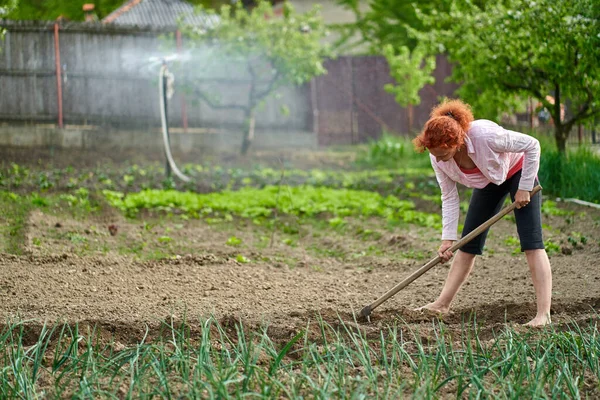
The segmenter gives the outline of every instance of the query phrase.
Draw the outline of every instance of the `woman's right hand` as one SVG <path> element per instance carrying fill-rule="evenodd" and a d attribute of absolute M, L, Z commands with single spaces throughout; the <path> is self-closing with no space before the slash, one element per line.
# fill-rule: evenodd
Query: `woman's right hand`
<path fill-rule="evenodd" d="M 443 240 L 441 245 L 438 250 L 438 255 L 442 260 L 444 263 L 448 261 L 452 258 L 453 254 L 453 252 L 449 250 L 448 250 L 454 243 L 454 241 L 450 240 Z"/>

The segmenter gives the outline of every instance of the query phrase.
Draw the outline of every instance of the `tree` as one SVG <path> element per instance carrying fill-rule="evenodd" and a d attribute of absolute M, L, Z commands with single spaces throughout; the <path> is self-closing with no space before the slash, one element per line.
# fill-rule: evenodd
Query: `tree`
<path fill-rule="evenodd" d="M 83 21 L 85 18 L 83 10 L 83 4 L 90 3 L 95 3 L 95 11 L 100 19 L 105 17 L 119 7 L 126 3 L 126 0 L 28 0 L 20 0 L 18 6 L 7 15 L 7 19 L 24 20 L 54 20 L 61 16 L 73 21 Z M 210 7 L 215 7 L 227 1 L 228 0 L 185 0 L 192 4 Z"/>
<path fill-rule="evenodd" d="M 368 43 L 372 53 L 379 54 L 386 45 L 392 45 L 395 50 L 405 47 L 412 51 L 418 44 L 418 39 L 408 33 L 411 28 L 423 32 L 426 28 L 418 15 L 418 12 L 428 14 L 434 11 L 444 12 L 449 10 L 448 0 L 370 0 L 368 9 L 363 11 L 361 5 L 361 0 L 339 0 L 340 4 L 353 11 L 356 17 L 356 23 L 346 25 L 338 28 L 344 32 L 343 39 L 347 39 L 356 31 L 360 32 L 364 42 Z M 340 47 L 346 43 L 338 43 Z"/>
<path fill-rule="evenodd" d="M 8 19 L 22 20 L 54 20 L 61 16 L 74 21 L 84 21 L 83 3 L 95 3 L 95 12 L 98 14 L 99 18 L 103 18 L 115 9 L 123 4 L 124 0 L 98 0 L 94 1 L 84 0 L 20 0 L 18 6 L 11 12 L 7 16 Z"/>
<path fill-rule="evenodd" d="M 427 49 L 430 55 L 445 53 L 454 64 L 452 80 L 461 84 L 458 94 L 472 105 L 477 116 L 495 119 L 504 111 L 512 111 L 524 104 L 529 96 L 538 100 L 550 113 L 554 122 L 556 145 L 563 154 L 566 148 L 566 141 L 573 126 L 590 120 L 600 115 L 600 8 L 598 0 L 505 0 L 501 1 L 481 0 L 431 0 L 420 2 L 409 0 L 373 0 L 373 5 L 359 22 L 363 27 L 362 31 L 376 43 L 386 42 L 398 49 L 411 43 L 406 37 L 392 35 L 394 26 L 403 26 L 399 30 Z M 388 11 L 412 5 L 419 23 Z M 561 117 L 561 104 L 567 104 L 567 113 Z M 549 94 L 555 101 L 548 100 Z"/>
<path fill-rule="evenodd" d="M 390 70 L 390 74 L 396 82 L 396 84 L 387 84 L 383 87 L 387 92 L 394 95 L 397 103 L 403 107 L 409 107 L 409 112 L 408 130 L 412 131 L 412 113 L 410 107 L 420 104 L 421 100 L 419 94 L 424 85 L 434 83 L 435 79 L 432 75 L 435 68 L 435 56 L 428 55 L 424 47 L 418 45 L 412 51 L 406 46 L 402 46 L 397 50 L 390 44 L 386 44 L 383 49 L 383 53 L 388 63 Z"/>
<path fill-rule="evenodd" d="M 2 19 L 6 17 L 9 13 L 17 7 L 17 0 L 0 0 L 0 19 Z M 1 28 L 0 29 L 0 39 L 3 39 L 5 31 Z"/>
<path fill-rule="evenodd" d="M 244 114 L 245 126 L 241 149 L 241 154 L 246 154 L 254 138 L 255 115 L 259 106 L 281 86 L 288 84 L 299 85 L 325 72 L 323 62 L 329 51 L 321 42 L 326 35 L 325 26 L 317 8 L 305 14 L 297 14 L 290 4 L 285 4 L 282 17 L 275 17 L 272 5 L 265 1 L 259 1 L 254 9 L 248 10 L 239 2 L 232 6 L 223 6 L 219 12 L 199 8 L 217 21 L 211 28 L 183 27 L 184 32 L 188 34 L 194 46 L 194 68 L 198 77 L 199 71 L 207 71 L 206 75 L 193 80 L 188 90 L 192 95 L 204 101 L 213 109 L 241 110 Z M 246 76 L 249 82 L 247 94 L 243 99 L 228 103 L 222 102 L 220 94 L 211 89 L 211 76 L 216 71 L 224 71 L 230 69 L 229 76 Z"/>
<path fill-rule="evenodd" d="M 4 18 L 17 7 L 17 0 L 0 0 L 0 18 Z"/>
<path fill-rule="evenodd" d="M 416 34 L 420 40 L 429 43 L 431 51 L 437 51 L 441 45 L 455 64 L 453 80 L 464 83 L 459 90 L 459 95 L 472 104 L 478 114 L 494 117 L 527 96 L 535 97 L 550 113 L 554 122 L 556 143 L 560 152 L 565 153 L 567 138 L 573 126 L 593 118 L 600 113 L 600 3 L 594 0 L 508 0 L 501 3 L 490 3 L 481 8 L 466 0 L 454 1 L 450 12 L 442 15 L 423 15 L 424 24 L 435 34 Z M 571 112 L 561 117 L 561 103 L 570 103 Z M 548 95 L 554 96 L 554 102 L 548 99 Z"/>

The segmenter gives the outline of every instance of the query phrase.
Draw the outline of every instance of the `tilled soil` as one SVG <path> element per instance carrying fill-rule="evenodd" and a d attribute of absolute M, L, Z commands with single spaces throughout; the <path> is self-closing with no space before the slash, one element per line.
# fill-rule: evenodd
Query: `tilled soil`
<path fill-rule="evenodd" d="M 31 324 L 59 321 L 103 326 L 118 335 L 122 341 L 135 341 L 143 335 L 146 326 L 156 326 L 161 321 L 185 319 L 191 324 L 211 315 L 222 321 L 241 321 L 252 326 L 268 324 L 275 335 L 283 339 L 320 316 L 327 322 L 335 324 L 341 320 L 373 332 L 384 325 L 400 319 L 410 324 L 431 324 L 431 316 L 410 310 L 434 299 L 441 289 L 449 266 L 437 266 L 375 310 L 370 321 L 355 321 L 355 314 L 417 268 L 412 264 L 389 265 L 368 271 L 334 264 L 322 271 L 306 268 L 275 267 L 264 263 L 243 264 L 212 254 L 188 255 L 177 259 L 140 262 L 126 256 L 79 257 L 67 253 L 54 256 L 24 256 L 0 255 L 0 313 L 4 319 L 16 318 L 34 320 Z M 460 330 L 463 321 L 475 313 L 479 325 L 489 327 L 512 323 L 525 323 L 535 315 L 534 291 L 524 257 L 504 255 L 478 258 L 473 274 L 458 296 L 451 314 L 443 318 L 451 329 Z M 597 249 L 568 256 L 558 255 L 551 258 L 553 270 L 553 320 L 558 326 L 574 321 L 581 322 L 595 316 L 600 307 L 600 270 Z"/>

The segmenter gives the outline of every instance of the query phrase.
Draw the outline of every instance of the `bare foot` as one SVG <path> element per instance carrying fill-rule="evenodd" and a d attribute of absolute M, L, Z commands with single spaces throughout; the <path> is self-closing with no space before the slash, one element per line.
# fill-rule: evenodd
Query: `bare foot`
<path fill-rule="evenodd" d="M 427 311 L 435 313 L 446 314 L 449 312 L 449 307 L 440 305 L 435 302 L 426 305 L 418 308 L 413 311 L 418 311 L 422 312 Z"/>
<path fill-rule="evenodd" d="M 546 315 L 539 315 L 524 325 L 525 326 L 527 327 L 540 328 L 547 325 L 551 324 L 551 319 L 549 314 L 544 314 Z"/>

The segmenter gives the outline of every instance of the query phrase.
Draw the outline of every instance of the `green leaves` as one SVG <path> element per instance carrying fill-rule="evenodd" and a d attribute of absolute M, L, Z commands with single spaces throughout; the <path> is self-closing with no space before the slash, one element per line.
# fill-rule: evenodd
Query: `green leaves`
<path fill-rule="evenodd" d="M 363 40 L 369 43 L 372 52 L 378 54 L 385 45 L 390 44 L 399 49 L 405 47 L 412 51 L 420 41 L 408 32 L 412 30 L 424 31 L 428 30 L 423 24 L 420 14 L 444 13 L 448 11 L 450 1 L 444 0 L 369 0 L 369 8 L 365 11 L 358 0 L 339 0 L 339 3 L 345 6 L 355 13 L 358 21 L 351 27 L 361 33 Z"/>
<path fill-rule="evenodd" d="M 0 18 L 3 18 L 13 10 L 17 7 L 17 0 L 0 0 Z"/>
<path fill-rule="evenodd" d="M 0 0 L 0 8 L 7 4 L 12 6 L 12 10 L 8 14 L 8 19 L 25 20 L 54 20 L 61 15 L 71 20 L 80 21 L 84 21 L 84 13 L 82 7 L 84 3 L 94 3 L 96 12 L 101 19 L 123 4 L 123 0 L 98 0 L 94 1 L 76 0 Z M 0 18 L 2 14 L 0 11 Z"/>
<path fill-rule="evenodd" d="M 596 0 L 508 0 L 497 2 L 486 0 L 433 0 L 421 2 L 398 0 L 374 0 L 368 12 L 361 14 L 354 0 L 341 0 L 359 15 L 358 27 L 365 37 L 371 41 L 373 49 L 384 53 L 391 67 L 391 73 L 399 85 L 386 87 L 401 105 L 418 104 L 418 90 L 433 80 L 429 76 L 434 68 L 433 55 L 446 54 L 453 63 L 452 81 L 462 84 L 457 94 L 471 105 L 477 117 L 497 120 L 505 112 L 523 112 L 530 97 L 550 112 L 554 121 L 558 149 L 564 153 L 564 144 L 572 127 L 600 115 L 600 9 Z M 570 106 L 565 116 L 558 104 Z M 549 95 L 554 97 L 555 101 L 548 100 Z"/>
<path fill-rule="evenodd" d="M 329 55 L 329 49 L 320 42 L 327 34 L 317 6 L 305 14 L 296 13 L 291 4 L 285 4 L 283 16 L 275 16 L 271 3 L 261 0 L 251 11 L 244 8 L 242 2 L 238 2 L 234 5 L 224 5 L 218 12 L 199 7 L 199 11 L 207 14 L 217 22 L 211 28 L 201 30 L 187 25 L 182 28 L 190 35 L 197 49 L 205 51 L 209 47 L 213 56 L 212 61 L 222 64 L 236 64 L 245 66 L 246 71 L 256 82 L 264 80 L 270 95 L 282 83 L 302 84 L 316 76 L 326 72 L 323 66 L 324 57 Z M 257 90 L 257 94 L 261 94 L 264 90 Z"/>
<path fill-rule="evenodd" d="M 390 68 L 390 74 L 396 81 L 395 85 L 389 84 L 385 85 L 385 90 L 395 96 L 395 100 L 403 107 L 410 105 L 418 105 L 421 101 L 419 92 L 424 85 L 429 84 L 433 84 L 435 80 L 432 75 L 435 68 L 435 56 L 426 56 L 426 49 L 422 46 L 415 47 L 412 51 L 405 45 L 395 50 L 392 45 L 388 44 L 383 49 L 383 53 L 387 60 Z"/>
<path fill-rule="evenodd" d="M 426 25 L 432 27 L 433 35 L 421 35 L 420 38 L 428 42 L 431 49 L 437 44 L 443 44 L 451 60 L 456 62 L 453 80 L 465 83 L 458 93 L 472 105 L 476 114 L 483 117 L 496 118 L 501 112 L 514 110 L 521 100 L 531 96 L 548 108 L 557 125 L 564 124 L 568 131 L 573 123 L 590 118 L 594 112 L 600 112 L 600 38 L 596 35 L 600 31 L 599 14 L 592 0 L 561 1 L 549 0 L 532 1 L 524 0 L 512 0 L 503 2 L 487 4 L 484 10 L 466 1 L 456 1 L 448 15 L 424 16 Z M 560 110 L 547 101 L 546 96 L 551 94 L 560 102 L 571 101 L 573 105 L 573 118 L 569 120 L 560 117 Z"/>
<path fill-rule="evenodd" d="M 327 33 L 317 6 L 305 14 L 296 13 L 290 3 L 285 3 L 282 16 L 275 15 L 272 4 L 267 1 L 261 0 L 252 9 L 246 9 L 241 1 L 234 4 L 222 6 L 218 12 L 199 7 L 199 12 L 207 14 L 207 18 L 215 22 L 211 27 L 199 29 L 193 26 L 182 26 L 182 30 L 187 33 L 195 47 L 191 58 L 195 60 L 193 90 L 188 90 L 194 99 L 201 98 L 212 108 L 238 110 L 243 111 L 246 121 L 244 141 L 242 147 L 242 154 L 246 153 L 254 135 L 254 114 L 258 107 L 280 87 L 284 85 L 300 85 L 326 72 L 322 62 L 330 53 L 328 47 L 322 43 Z M 248 83 L 247 93 L 243 90 L 236 94 L 235 100 L 228 102 L 214 100 L 218 96 L 213 85 L 217 76 L 229 79 L 233 76 Z M 288 109 L 282 108 L 283 113 L 289 113 Z M 199 71 L 205 75 L 200 78 Z"/>
<path fill-rule="evenodd" d="M 280 213 L 298 216 L 315 217 L 322 215 L 333 216 L 329 221 L 334 227 L 343 224 L 343 217 L 353 215 L 369 217 L 374 216 L 426 226 L 439 227 L 441 222 L 439 215 L 416 211 L 414 202 L 401 200 L 393 196 L 384 197 L 377 193 L 367 191 L 306 186 L 295 187 L 285 186 L 268 186 L 262 189 L 244 188 L 238 191 L 228 191 L 206 194 L 199 194 L 169 190 L 147 190 L 137 193 L 130 193 L 125 196 L 106 190 L 103 193 L 110 204 L 133 216 L 143 209 L 171 211 L 176 209 L 191 215 L 208 217 L 231 214 L 250 219 L 270 217 L 276 209 Z M 227 244 L 234 245 L 236 241 L 232 240 Z"/>

